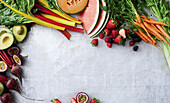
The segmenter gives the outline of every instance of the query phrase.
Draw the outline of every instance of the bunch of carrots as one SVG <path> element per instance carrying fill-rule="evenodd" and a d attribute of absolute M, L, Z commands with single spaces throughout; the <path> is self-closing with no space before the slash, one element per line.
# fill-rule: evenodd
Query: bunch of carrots
<path fill-rule="evenodd" d="M 169 27 L 170 26 L 164 23 L 160 22 L 159 22 L 151 18 L 148 19 L 148 18 L 144 16 L 140 16 L 139 14 L 136 14 L 137 21 L 135 21 L 135 24 L 141 28 L 137 28 L 137 31 L 134 31 L 138 36 L 142 38 L 142 41 L 143 39 L 146 43 L 150 43 L 155 46 L 159 45 L 157 43 L 157 41 L 151 36 L 153 35 L 161 41 L 165 42 L 166 44 L 170 46 L 170 42 L 169 44 L 168 42 L 165 38 L 165 37 L 169 39 L 170 41 L 170 37 L 161 26 L 161 25 Z"/>
<path fill-rule="evenodd" d="M 162 42 L 166 43 L 169 47 L 170 45 L 170 43 L 164 38 L 168 38 L 170 41 L 170 37 L 168 33 L 166 33 L 166 31 L 160 26 L 165 26 L 170 27 L 170 26 L 162 22 L 159 22 L 151 18 L 148 19 L 148 18 L 142 15 L 139 15 L 136 10 L 131 0 L 126 0 L 129 5 L 132 9 L 136 16 L 136 20 L 131 21 L 135 24 L 135 28 L 137 28 L 137 31 L 134 31 L 139 37 L 147 43 L 149 43 L 157 47 L 161 47 L 157 44 L 157 41 L 152 37 L 154 36 Z"/>
<path fill-rule="evenodd" d="M 71 34 L 70 33 L 66 31 L 66 29 L 77 32 L 79 32 L 83 33 L 84 31 L 84 29 L 78 28 L 76 28 L 76 24 L 81 24 L 81 20 L 80 22 L 79 20 L 68 15 L 55 9 L 50 9 L 48 5 L 48 2 L 45 0 L 38 0 L 35 5 L 36 7 L 36 8 L 41 12 L 37 14 L 33 14 L 34 16 L 27 14 L 24 13 L 12 7 L 3 1 L 1 0 L 0 1 L 2 3 L 6 6 L 12 10 L 28 19 L 29 19 L 38 24 L 53 28 L 59 30 L 69 41 L 71 37 Z"/>

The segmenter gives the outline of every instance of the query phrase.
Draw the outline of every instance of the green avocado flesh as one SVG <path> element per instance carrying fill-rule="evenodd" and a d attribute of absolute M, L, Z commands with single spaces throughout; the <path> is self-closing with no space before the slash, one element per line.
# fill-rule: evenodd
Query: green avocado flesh
<path fill-rule="evenodd" d="M 1 46 L 0 44 L 0 50 L 3 50 L 8 48 L 12 45 L 14 41 L 14 37 L 13 37 L 12 33 L 3 33 L 0 37 L 0 42 Z"/>
<path fill-rule="evenodd" d="M 1 96 L 4 90 L 4 87 L 2 83 L 0 81 L 0 96 Z"/>
<path fill-rule="evenodd" d="M 4 27 L 0 27 L 0 36 L 3 34 L 9 32 L 7 33 L 12 33 L 8 28 Z"/>
<path fill-rule="evenodd" d="M 25 38 L 27 34 L 27 27 L 24 25 L 15 25 L 15 27 L 14 25 L 12 30 L 13 32 L 14 37 L 15 35 L 15 39 L 19 42 L 22 42 Z"/>

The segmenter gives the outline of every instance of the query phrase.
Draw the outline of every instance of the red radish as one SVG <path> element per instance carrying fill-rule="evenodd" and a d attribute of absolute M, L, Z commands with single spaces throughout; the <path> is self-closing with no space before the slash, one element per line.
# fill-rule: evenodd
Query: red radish
<path fill-rule="evenodd" d="M 109 41 L 109 37 L 106 37 L 105 40 L 106 43 L 110 42 Z"/>
<path fill-rule="evenodd" d="M 82 92 L 81 92 L 77 94 L 76 99 L 78 103 L 87 103 L 89 99 L 89 97 L 86 93 Z M 73 103 L 74 103 L 74 102 L 73 101 Z"/>
<path fill-rule="evenodd" d="M 2 61 L 0 61 L 0 72 L 5 72 L 7 69 L 8 68 L 6 63 Z"/>
<path fill-rule="evenodd" d="M 105 38 L 104 37 L 104 34 L 100 34 L 99 37 L 101 39 Z"/>
<path fill-rule="evenodd" d="M 119 32 L 116 30 L 112 30 L 112 34 L 114 39 L 119 35 Z"/>
<path fill-rule="evenodd" d="M 112 47 L 112 43 L 107 43 L 107 45 L 110 49 Z"/>
<path fill-rule="evenodd" d="M 7 52 L 10 56 L 17 55 L 18 55 L 20 51 L 19 47 L 15 47 L 17 46 L 13 47 L 12 47 L 7 50 Z"/>
<path fill-rule="evenodd" d="M 34 14 L 34 16 L 46 22 L 59 26 L 64 27 L 69 30 L 73 30 L 72 31 L 84 33 L 84 29 L 73 27 L 63 24 L 57 22 L 47 18 L 40 15 Z"/>
<path fill-rule="evenodd" d="M 110 30 L 106 28 L 104 31 L 104 35 L 106 36 L 109 36 L 110 34 Z"/>
<path fill-rule="evenodd" d="M 71 99 L 71 103 L 77 103 L 77 102 L 73 97 Z"/>
<path fill-rule="evenodd" d="M 4 103 L 12 103 L 13 99 L 13 97 L 11 93 L 4 93 L 0 98 L 1 102 Z"/>
<path fill-rule="evenodd" d="M 120 35 L 124 38 L 126 38 L 126 33 L 125 29 L 121 29 L 119 32 L 119 36 Z"/>
<path fill-rule="evenodd" d="M 16 65 L 18 66 L 13 66 L 11 70 L 11 74 L 15 75 L 17 78 L 18 76 L 18 78 L 20 81 L 21 87 L 22 85 L 22 68 L 21 70 L 20 66 Z"/>

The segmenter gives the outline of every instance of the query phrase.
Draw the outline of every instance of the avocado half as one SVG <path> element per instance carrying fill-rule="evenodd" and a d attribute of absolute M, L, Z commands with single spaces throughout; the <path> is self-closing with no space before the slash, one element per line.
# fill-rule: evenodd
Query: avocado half
<path fill-rule="evenodd" d="M 24 25 L 17 25 L 13 26 L 12 30 L 13 34 L 15 37 L 15 38 L 18 42 L 22 42 L 25 38 L 27 34 L 27 27 Z"/>
<path fill-rule="evenodd" d="M 0 42 L 1 46 L 0 44 L 0 50 L 3 50 L 8 48 L 12 45 L 14 41 L 14 37 L 13 37 L 12 33 L 3 33 L 0 37 Z"/>
<path fill-rule="evenodd" d="M 12 33 L 11 30 L 5 27 L 0 27 L 0 36 L 5 33 Z"/>

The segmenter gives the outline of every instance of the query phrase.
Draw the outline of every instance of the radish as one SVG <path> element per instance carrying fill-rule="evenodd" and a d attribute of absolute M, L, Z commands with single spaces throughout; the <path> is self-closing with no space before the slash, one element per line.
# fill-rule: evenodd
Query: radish
<path fill-rule="evenodd" d="M 121 29 L 119 32 L 119 35 L 123 37 L 124 38 L 126 38 L 126 30 L 125 29 Z"/>
<path fill-rule="evenodd" d="M 40 100 L 29 98 L 24 96 L 19 89 L 19 88 L 15 79 L 11 78 L 8 78 L 4 76 L 0 75 L 0 82 L 5 84 L 7 88 L 7 89 L 16 91 L 17 92 L 23 97 L 26 99 L 32 100 L 35 101 L 42 101 L 44 100 Z"/>
<path fill-rule="evenodd" d="M 13 99 L 13 97 L 11 93 L 4 93 L 0 98 L 0 99 L 2 102 L 3 103 L 12 103 Z"/>

